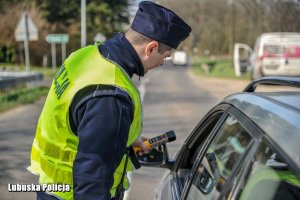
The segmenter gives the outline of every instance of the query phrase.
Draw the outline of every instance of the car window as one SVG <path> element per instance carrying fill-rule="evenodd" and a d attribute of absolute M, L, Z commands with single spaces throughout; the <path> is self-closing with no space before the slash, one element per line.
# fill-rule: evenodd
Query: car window
<path fill-rule="evenodd" d="M 188 178 L 195 163 L 197 155 L 198 155 L 201 148 L 202 148 L 203 144 L 206 139 L 211 133 L 214 128 L 217 124 L 223 113 L 224 112 L 217 112 L 219 113 L 215 114 L 208 119 L 195 133 L 196 137 L 192 138 L 193 144 L 194 143 L 191 148 L 184 152 L 184 154 L 182 157 L 181 163 L 177 171 L 177 177 L 179 180 L 179 185 L 180 189 L 183 189 L 184 185 L 188 179 Z"/>
<path fill-rule="evenodd" d="M 187 199 L 191 200 L 202 199 L 202 198 L 209 199 L 217 199 L 221 193 L 221 192 L 229 177 L 232 173 L 239 159 L 248 147 L 251 141 L 251 136 L 247 132 L 236 119 L 232 116 L 228 116 L 224 123 L 219 130 L 216 136 L 211 143 L 205 153 L 203 158 L 194 175 L 190 189 L 188 193 Z"/>
<path fill-rule="evenodd" d="M 289 199 L 289 200 L 300 199 L 300 180 L 290 167 L 278 153 L 264 140 L 254 158 L 251 168 L 246 177 L 245 184 L 241 187 L 238 195 L 239 199 L 248 200 L 252 199 L 259 200 L 261 199 L 266 200 Z"/>

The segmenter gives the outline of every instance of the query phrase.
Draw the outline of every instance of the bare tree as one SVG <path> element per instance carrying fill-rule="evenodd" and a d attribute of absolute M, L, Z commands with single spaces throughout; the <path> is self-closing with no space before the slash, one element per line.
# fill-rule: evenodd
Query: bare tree
<path fill-rule="evenodd" d="M 300 16 L 300 9 L 299 2 L 292 0 L 191 0 L 187 1 L 177 0 L 161 0 L 162 4 L 170 8 L 175 11 L 191 25 L 193 30 L 190 37 L 182 46 L 188 46 L 190 50 L 194 47 L 198 47 L 202 53 L 205 49 L 209 49 L 212 54 L 232 54 L 232 49 L 235 42 L 243 42 L 253 46 L 256 38 L 261 34 L 265 32 L 285 31 L 296 32 L 300 32 L 300 22 L 297 17 Z"/>

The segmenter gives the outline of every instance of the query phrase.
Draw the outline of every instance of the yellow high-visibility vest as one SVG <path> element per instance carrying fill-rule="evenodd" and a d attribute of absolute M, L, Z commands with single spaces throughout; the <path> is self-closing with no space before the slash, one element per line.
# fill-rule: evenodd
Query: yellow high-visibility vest
<path fill-rule="evenodd" d="M 119 88 L 127 93 L 133 101 L 134 107 L 134 116 L 133 121 L 130 127 L 127 148 L 139 137 L 142 127 L 142 107 L 139 92 L 129 77 L 123 69 L 116 64 L 109 61 L 100 54 L 96 45 L 92 45 L 81 49 L 73 53 L 69 56 L 56 74 L 53 81 L 43 109 L 38 122 L 36 133 L 32 146 L 31 157 L 31 165 L 27 168 L 33 173 L 39 175 L 39 180 L 40 184 L 69 184 L 71 188 L 71 192 L 49 192 L 63 199 L 73 199 L 73 180 L 72 169 L 74 160 L 77 153 L 78 137 L 72 132 L 69 122 L 69 108 L 73 98 L 78 91 L 87 86 L 92 85 L 111 85 Z M 124 156 L 114 175 L 114 182 L 110 192 L 113 198 L 115 194 L 116 188 L 119 184 L 124 170 L 125 156 Z M 128 162 L 127 171 L 132 171 L 133 167 L 131 162 Z M 129 185 L 128 180 L 125 178 L 124 183 L 125 188 L 128 189 Z"/>

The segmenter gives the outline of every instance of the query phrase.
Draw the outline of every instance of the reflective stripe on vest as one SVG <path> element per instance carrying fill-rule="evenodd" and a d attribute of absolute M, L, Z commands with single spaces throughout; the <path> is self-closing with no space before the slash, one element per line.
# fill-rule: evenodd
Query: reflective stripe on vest
<path fill-rule="evenodd" d="M 31 156 L 31 166 L 28 168 L 32 173 L 40 175 L 39 180 L 41 184 L 47 184 L 60 183 L 69 184 L 73 188 L 73 182 L 72 169 L 74 160 L 77 153 L 78 137 L 73 134 L 69 126 L 69 107 L 75 94 L 81 89 L 90 85 L 111 85 L 119 88 L 127 93 L 133 101 L 134 107 L 134 116 L 133 121 L 130 127 L 127 147 L 131 145 L 139 136 L 142 128 L 142 110 L 139 92 L 122 68 L 102 57 L 98 50 L 97 46 L 88 46 L 73 53 L 69 56 L 56 74 L 53 81 L 38 123 L 36 134 L 32 147 Z M 115 194 L 115 190 L 119 183 L 124 169 L 125 155 L 114 174 L 114 182 L 110 192 L 113 197 Z M 63 199 L 73 199 L 73 190 L 70 192 L 50 192 Z M 134 169 L 130 161 L 127 167 L 127 171 L 131 171 Z M 126 178 L 123 185 L 128 188 L 129 184 Z"/>

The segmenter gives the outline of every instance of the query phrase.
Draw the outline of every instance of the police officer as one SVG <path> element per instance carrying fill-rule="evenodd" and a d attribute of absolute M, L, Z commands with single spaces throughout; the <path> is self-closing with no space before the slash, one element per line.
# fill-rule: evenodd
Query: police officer
<path fill-rule="evenodd" d="M 37 193 L 37 199 L 98 199 L 105 200 L 114 199 L 121 195 L 117 190 L 121 184 L 126 190 L 129 185 L 127 178 L 122 178 L 127 171 L 134 169 L 127 155 L 126 147 L 140 146 L 146 154 L 148 150 L 143 145 L 143 140 L 140 136 L 142 125 L 142 108 L 139 93 L 131 80 L 133 74 L 143 76 L 149 70 L 162 64 L 165 58 L 170 56 L 173 49 L 177 48 L 180 43 L 189 36 L 191 29 L 183 20 L 170 10 L 154 3 L 149 1 L 144 1 L 139 4 L 139 8 L 131 26 L 125 34 L 119 33 L 112 38 L 101 44 L 93 45 L 83 48 L 71 54 L 65 61 L 55 76 L 48 95 L 37 126 L 36 135 L 32 146 L 31 157 L 31 165 L 28 169 L 33 173 L 38 175 L 40 184 L 61 184 L 70 186 L 70 192 L 52 191 L 42 191 Z"/>

